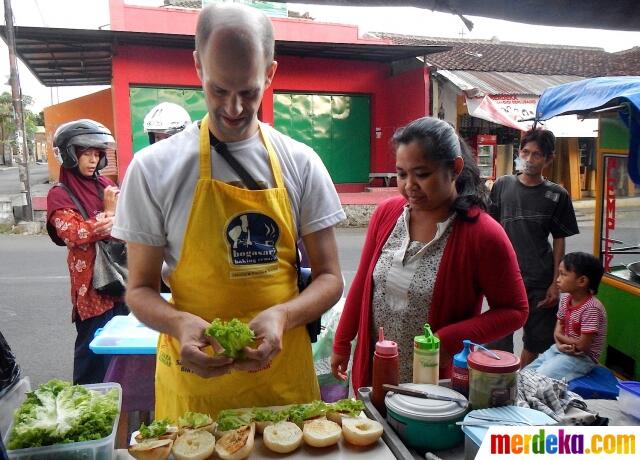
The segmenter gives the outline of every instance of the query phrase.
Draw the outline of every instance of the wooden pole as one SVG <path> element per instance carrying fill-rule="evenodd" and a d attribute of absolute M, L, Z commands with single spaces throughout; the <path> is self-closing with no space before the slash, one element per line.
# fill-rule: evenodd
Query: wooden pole
<path fill-rule="evenodd" d="M 15 44 L 15 38 L 11 0 L 4 0 L 4 5 L 5 19 L 7 34 L 7 42 L 9 53 L 10 75 L 10 81 L 12 93 L 13 111 L 13 115 L 15 123 L 15 143 L 18 154 L 18 160 L 19 174 L 21 185 L 21 192 L 24 196 L 23 205 L 25 210 L 24 215 L 25 220 L 32 221 L 34 220 L 31 197 L 29 170 L 29 155 L 25 128 L 21 89 L 17 64 Z"/>

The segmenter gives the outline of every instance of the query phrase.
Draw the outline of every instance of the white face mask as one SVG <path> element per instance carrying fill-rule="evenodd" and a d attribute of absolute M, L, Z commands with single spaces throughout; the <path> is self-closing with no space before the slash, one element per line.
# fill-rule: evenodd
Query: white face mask
<path fill-rule="evenodd" d="M 523 172 L 526 166 L 525 164 L 526 162 L 520 158 L 518 157 L 516 157 L 515 162 L 515 167 L 516 171 Z"/>

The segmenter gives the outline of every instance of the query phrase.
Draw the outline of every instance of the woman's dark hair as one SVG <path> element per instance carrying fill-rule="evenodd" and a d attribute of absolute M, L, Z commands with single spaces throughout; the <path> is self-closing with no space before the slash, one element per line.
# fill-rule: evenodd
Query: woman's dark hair
<path fill-rule="evenodd" d="M 597 258 L 590 254 L 583 252 L 573 252 L 565 255 L 562 260 L 567 271 L 575 273 L 578 276 L 585 276 L 589 281 L 589 289 L 593 294 L 597 294 L 599 285 L 604 272 L 602 264 Z"/>
<path fill-rule="evenodd" d="M 555 150 L 555 135 L 551 131 L 544 129 L 539 128 L 535 129 L 532 129 L 524 133 L 520 142 L 520 149 L 523 149 L 526 144 L 530 142 L 536 142 L 538 146 L 546 158 L 552 155 Z"/>
<path fill-rule="evenodd" d="M 395 150 L 401 144 L 407 145 L 413 142 L 420 146 L 427 160 L 438 164 L 445 165 L 452 169 L 457 156 L 461 156 L 464 162 L 464 167 L 456 179 L 455 184 L 458 195 L 451 208 L 462 219 L 466 221 L 474 221 L 478 216 L 470 217 L 468 213 L 469 209 L 475 206 L 487 211 L 488 191 L 480 177 L 480 170 L 472 157 L 468 146 L 457 134 L 452 126 L 447 122 L 431 117 L 424 117 L 413 121 L 404 127 L 397 130 L 393 135 L 392 142 Z"/>

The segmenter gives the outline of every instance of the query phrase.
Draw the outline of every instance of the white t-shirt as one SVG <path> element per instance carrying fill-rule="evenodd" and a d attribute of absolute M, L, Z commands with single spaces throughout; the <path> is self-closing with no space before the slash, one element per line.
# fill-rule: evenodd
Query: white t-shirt
<path fill-rule="evenodd" d="M 189 217 L 196 183 L 199 178 L 199 129 L 197 123 L 193 123 L 180 133 L 145 148 L 136 154 L 127 170 L 118 202 L 115 222 L 112 231 L 114 237 L 130 242 L 165 247 L 163 274 L 164 279 L 176 268 L 179 259 L 184 235 Z M 271 141 L 280 163 L 299 235 L 304 236 L 337 224 L 346 218 L 333 183 L 321 159 L 311 148 L 284 135 L 263 123 L 263 128 Z M 256 181 L 275 186 L 267 152 L 258 133 L 248 139 L 227 144 L 229 152 L 242 164 Z M 211 156 L 214 179 L 230 183 L 239 183 L 239 177 L 223 158 L 212 149 Z"/>

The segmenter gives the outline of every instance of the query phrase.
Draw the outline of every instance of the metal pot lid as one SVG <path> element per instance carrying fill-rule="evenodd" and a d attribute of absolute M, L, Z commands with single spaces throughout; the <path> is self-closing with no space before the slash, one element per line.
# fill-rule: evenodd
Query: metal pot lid
<path fill-rule="evenodd" d="M 388 410 L 393 412 L 398 415 L 412 419 L 423 421 L 444 421 L 458 418 L 465 413 L 468 405 L 450 401 L 445 401 L 402 395 L 391 392 L 388 392 L 385 398 L 385 405 Z M 437 385 L 427 384 L 419 384 L 407 383 L 399 386 L 435 394 L 435 395 L 466 399 L 462 394 L 451 389 Z"/>

